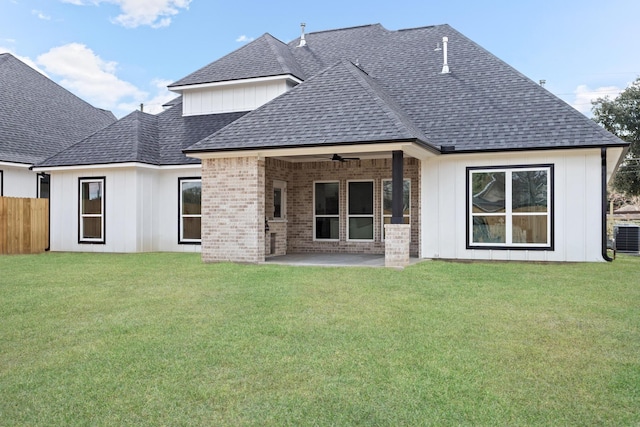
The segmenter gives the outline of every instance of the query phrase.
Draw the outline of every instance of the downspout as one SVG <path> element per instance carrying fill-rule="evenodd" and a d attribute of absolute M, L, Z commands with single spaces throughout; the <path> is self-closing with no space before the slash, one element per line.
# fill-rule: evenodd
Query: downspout
<path fill-rule="evenodd" d="M 607 179 L 607 167 L 606 148 L 601 146 L 601 179 L 602 203 L 601 216 L 602 228 L 601 232 L 602 250 L 602 256 L 605 261 L 610 262 L 614 260 L 608 256 L 607 250 Z"/>

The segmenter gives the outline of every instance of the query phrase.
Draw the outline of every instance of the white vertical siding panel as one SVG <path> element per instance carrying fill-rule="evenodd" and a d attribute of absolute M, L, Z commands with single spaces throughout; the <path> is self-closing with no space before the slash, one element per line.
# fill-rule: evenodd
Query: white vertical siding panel
<path fill-rule="evenodd" d="M 270 82 L 258 82 L 193 90 L 185 91 L 183 95 L 183 115 L 198 115 L 253 110 L 275 98 L 293 87 L 293 85 L 283 81 L 272 81 Z"/>
<path fill-rule="evenodd" d="M 602 191 L 601 176 L 601 165 L 600 152 L 596 149 L 594 154 L 586 158 L 586 165 L 587 171 L 593 171 L 585 173 L 586 200 L 585 219 L 587 242 L 586 261 L 603 261 L 602 254 L 602 226 L 601 222 L 602 206 L 602 200 L 601 195 Z M 593 172 L 598 170 L 598 173 Z"/>
<path fill-rule="evenodd" d="M 0 170 L 3 170 L 2 179 L 3 196 L 8 197 L 34 198 L 37 194 L 37 173 L 32 171 L 27 168 L 4 166 L 0 166 Z"/>
<path fill-rule="evenodd" d="M 421 192 L 420 203 L 422 208 L 420 220 L 421 228 L 421 257 L 426 258 L 436 258 L 440 257 L 439 250 L 439 229 L 438 225 L 440 220 L 438 199 L 439 195 L 439 162 L 431 160 L 423 160 L 421 163 Z"/>
<path fill-rule="evenodd" d="M 422 162 L 422 239 L 422 256 L 428 258 L 439 257 L 444 258 L 547 261 L 601 261 L 600 186 L 600 155 L 597 149 L 551 151 L 441 156 Z M 554 164 L 554 250 L 466 250 L 466 223 L 467 219 L 466 182 L 466 166 L 511 166 L 529 164 Z"/>

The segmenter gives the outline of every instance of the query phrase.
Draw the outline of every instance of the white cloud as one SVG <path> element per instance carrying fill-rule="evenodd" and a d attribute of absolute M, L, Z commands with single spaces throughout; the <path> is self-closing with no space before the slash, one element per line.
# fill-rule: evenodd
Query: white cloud
<path fill-rule="evenodd" d="M 253 37 L 249 37 L 245 35 L 241 35 L 234 41 L 239 42 L 250 42 L 254 40 L 254 38 Z"/>
<path fill-rule="evenodd" d="M 122 100 L 128 98 L 143 99 L 148 95 L 132 84 L 118 78 L 115 74 L 117 63 L 103 60 L 90 49 L 84 45 L 77 43 L 73 43 L 53 48 L 46 53 L 38 56 L 37 61 L 47 72 L 62 77 L 60 84 L 95 106 L 113 110 Z"/>
<path fill-rule="evenodd" d="M 37 16 L 39 19 L 44 20 L 51 20 L 51 17 L 47 15 L 45 15 L 42 11 L 38 10 L 32 10 L 32 14 Z"/>
<path fill-rule="evenodd" d="M 586 85 L 579 85 L 574 91 L 575 98 L 571 105 L 576 109 L 584 114 L 590 115 L 592 105 L 592 101 L 609 96 L 610 98 L 614 98 L 624 90 L 615 86 L 606 86 L 593 89 L 590 88 Z"/>
<path fill-rule="evenodd" d="M 101 3 L 109 3 L 117 5 L 121 9 L 121 14 L 112 19 L 112 22 L 128 28 L 135 28 L 139 26 L 149 26 L 153 28 L 165 27 L 171 24 L 173 16 L 177 15 L 181 9 L 188 9 L 191 0 L 61 0 L 62 2 L 77 5 L 98 5 Z"/>

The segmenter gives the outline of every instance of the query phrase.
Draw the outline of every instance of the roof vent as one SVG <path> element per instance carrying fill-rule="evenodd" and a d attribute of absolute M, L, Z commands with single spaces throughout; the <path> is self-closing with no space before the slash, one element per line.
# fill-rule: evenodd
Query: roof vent
<path fill-rule="evenodd" d="M 443 40 L 443 58 L 444 60 L 441 74 L 445 74 L 450 72 L 447 60 L 449 59 L 447 58 L 448 52 L 447 48 L 448 44 L 448 37 L 443 37 L 442 42 Z"/>
<path fill-rule="evenodd" d="M 305 34 L 305 30 L 306 24 L 304 23 L 302 23 L 300 24 L 301 28 L 301 34 L 300 41 L 298 47 L 301 47 L 306 46 Z"/>

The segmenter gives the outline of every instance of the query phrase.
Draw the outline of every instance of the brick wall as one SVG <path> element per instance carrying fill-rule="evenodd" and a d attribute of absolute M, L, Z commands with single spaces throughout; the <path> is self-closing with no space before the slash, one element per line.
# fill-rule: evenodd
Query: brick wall
<path fill-rule="evenodd" d="M 382 217 L 381 210 L 382 196 L 381 181 L 392 177 L 392 159 L 376 159 L 344 162 L 327 161 L 323 162 L 299 163 L 280 162 L 268 167 L 266 180 L 268 184 L 274 179 L 286 179 L 288 183 L 287 208 L 288 212 L 287 235 L 287 253 L 305 253 L 332 252 L 385 254 L 385 246 L 382 240 Z M 374 180 L 374 242 L 361 242 L 347 241 L 347 180 Z M 336 242 L 313 241 L 313 181 L 336 181 L 340 181 L 340 240 Z M 419 198 L 420 192 L 420 169 L 418 160 L 411 158 L 404 158 L 404 177 L 411 180 L 411 233 L 410 252 L 412 256 L 418 256 L 420 244 L 419 222 L 420 214 Z M 267 199 L 271 198 L 267 205 L 272 202 L 272 188 L 267 188 Z"/>
<path fill-rule="evenodd" d="M 404 267 L 409 265 L 410 252 L 409 250 L 410 230 L 410 226 L 406 224 L 385 224 L 386 237 L 385 242 L 385 267 Z"/>
<path fill-rule="evenodd" d="M 212 159 L 204 160 L 202 164 L 202 259 L 206 262 L 230 261 L 255 263 L 264 261 L 265 245 L 264 221 L 265 217 L 265 161 L 256 157 Z"/>
<path fill-rule="evenodd" d="M 265 241 L 265 255 L 284 255 L 287 253 L 288 239 L 287 240 L 288 232 L 289 204 L 294 199 L 289 195 L 292 178 L 292 172 L 291 163 L 276 159 L 267 158 L 265 162 L 265 216 L 268 221 L 270 230 L 267 234 Z M 273 219 L 273 205 L 274 187 L 273 185 L 275 180 L 283 181 L 287 183 L 287 190 L 284 196 L 286 202 L 284 215 L 284 219 Z"/>

